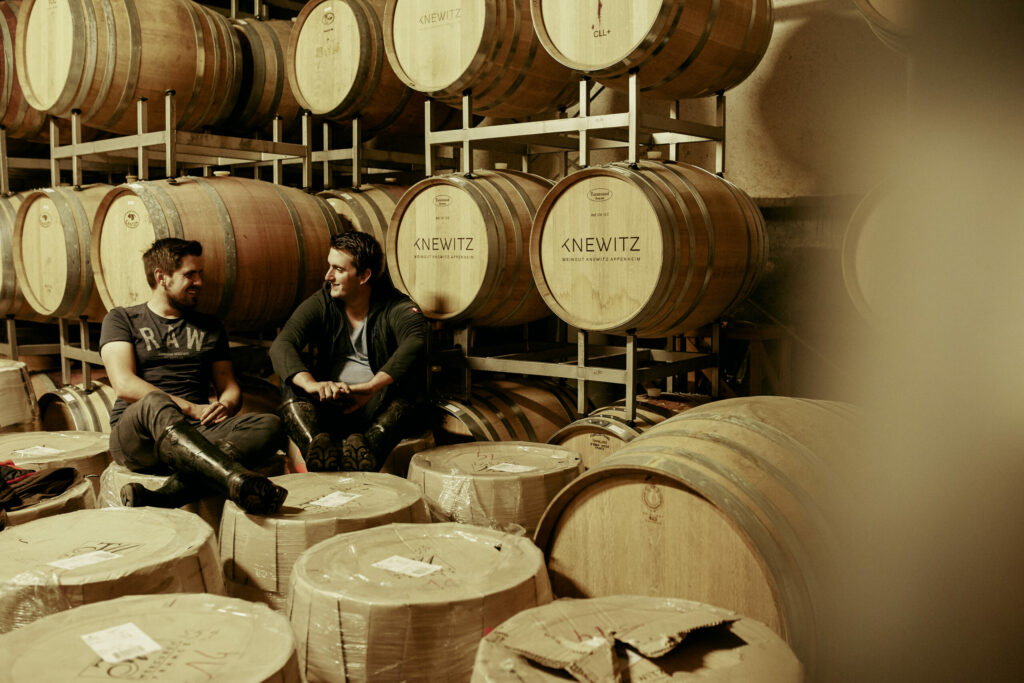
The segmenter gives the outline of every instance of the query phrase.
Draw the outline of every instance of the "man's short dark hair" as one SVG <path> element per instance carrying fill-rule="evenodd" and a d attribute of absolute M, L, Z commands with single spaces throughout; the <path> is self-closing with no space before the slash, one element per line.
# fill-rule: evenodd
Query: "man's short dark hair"
<path fill-rule="evenodd" d="M 344 251 L 351 255 L 357 273 L 361 273 L 367 270 L 371 271 L 371 282 L 379 276 L 383 268 L 383 251 L 381 246 L 373 236 L 367 233 L 352 231 L 333 236 L 331 240 L 331 248 Z"/>
<path fill-rule="evenodd" d="M 171 274 L 179 268 L 184 256 L 202 256 L 202 246 L 198 241 L 175 238 L 163 238 L 156 240 L 153 244 L 143 255 L 143 261 L 147 281 L 151 289 L 156 287 L 155 269 L 159 269 Z"/>

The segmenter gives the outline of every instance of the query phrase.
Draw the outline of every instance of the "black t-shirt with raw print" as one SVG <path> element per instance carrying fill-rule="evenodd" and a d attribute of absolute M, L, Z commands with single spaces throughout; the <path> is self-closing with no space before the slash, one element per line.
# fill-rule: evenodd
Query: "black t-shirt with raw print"
<path fill-rule="evenodd" d="M 129 307 L 114 307 L 104 318 L 101 329 L 100 348 L 109 342 L 126 341 L 133 344 L 135 351 L 136 375 L 166 393 L 200 404 L 209 403 L 213 362 L 230 358 L 227 336 L 222 324 L 215 317 L 195 312 L 186 312 L 181 318 L 171 319 L 158 316 L 143 303 Z M 110 422 L 112 427 L 128 404 L 118 398 L 111 410 Z"/>

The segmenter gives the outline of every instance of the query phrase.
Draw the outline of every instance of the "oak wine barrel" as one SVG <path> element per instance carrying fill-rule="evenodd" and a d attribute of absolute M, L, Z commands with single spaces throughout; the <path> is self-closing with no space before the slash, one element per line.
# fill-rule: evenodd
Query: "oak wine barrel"
<path fill-rule="evenodd" d="M 0 359 L 0 432 L 24 432 L 38 429 L 39 407 L 31 381 L 27 365 L 23 362 L 16 360 Z"/>
<path fill-rule="evenodd" d="M 49 431 L 88 431 L 110 433 L 110 411 L 117 398 L 115 391 L 106 383 L 94 381 L 90 389 L 86 390 L 84 384 L 73 384 L 57 387 L 43 394 L 38 397 L 41 424 L 43 429 Z"/>
<path fill-rule="evenodd" d="M 463 92 L 471 90 L 473 113 L 500 118 L 525 117 L 553 111 L 578 99 L 578 80 L 569 69 L 557 63 L 541 46 L 535 32 L 527 0 L 482 0 L 454 5 L 440 0 L 388 0 L 383 21 L 384 38 L 388 59 L 397 76 L 415 90 L 428 94 L 433 99 L 461 109 Z"/>
<path fill-rule="evenodd" d="M 329 189 L 318 193 L 338 214 L 344 229 L 367 233 L 374 236 L 382 248 L 386 248 L 389 225 L 397 205 L 404 193 L 408 190 L 407 186 L 392 184 L 365 184 L 356 189 Z"/>
<path fill-rule="evenodd" d="M 531 266 L 541 297 L 558 318 L 579 329 L 608 333 L 634 332 L 639 336 L 660 337 L 696 329 L 717 319 L 752 291 L 767 261 L 766 229 L 763 217 L 749 196 L 730 182 L 696 166 L 672 162 L 641 161 L 636 167 L 620 163 L 586 169 L 563 178 L 548 194 L 538 209 L 530 239 Z"/>
<path fill-rule="evenodd" d="M 857 206 L 847 225 L 841 252 L 842 275 L 847 293 L 858 312 L 868 323 L 881 324 L 895 315 L 904 316 L 903 308 L 888 295 L 902 281 L 906 274 L 905 255 L 912 251 L 919 234 L 913 229 L 912 204 L 905 199 L 909 195 L 897 190 L 891 183 L 882 183 L 868 192 Z"/>
<path fill-rule="evenodd" d="M 914 3 L 907 0 L 853 0 L 855 4 L 876 36 L 889 47 L 900 52 L 907 52 L 909 40 L 912 30 Z"/>
<path fill-rule="evenodd" d="M 292 570 L 288 614 L 295 633 L 303 681 L 469 681 L 478 642 L 492 628 L 521 610 L 550 602 L 550 586 L 539 550 L 527 538 L 480 527 L 452 523 L 420 524 L 395 523 L 337 535 L 313 546 L 299 557 Z"/>
<path fill-rule="evenodd" d="M 580 474 L 580 457 L 572 451 L 558 446 L 521 441 L 477 442 L 439 446 L 416 453 L 409 463 L 407 479 L 419 488 L 434 520 L 455 522 L 498 529 L 514 533 L 523 531 L 531 537 L 545 509 L 558 492 Z"/>
<path fill-rule="evenodd" d="M 17 279 L 26 300 L 39 315 L 68 319 L 87 317 L 97 322 L 107 312 L 94 284 L 93 263 L 90 256 L 93 221 L 102 200 L 112 188 L 104 183 L 73 188 L 64 186 L 33 191 L 25 196 L 16 216 L 13 240 L 14 262 Z"/>
<path fill-rule="evenodd" d="M 73 681 L 94 678 L 114 680 L 128 676 L 136 680 L 160 680 L 166 683 L 213 679 L 221 683 L 294 683 L 300 680 L 294 638 L 286 618 L 262 605 L 206 592 L 189 594 L 130 595 L 86 605 L 45 617 L 13 632 L 5 640 L 5 647 L 0 654 L 0 683 L 26 683 L 38 681 L 42 670 L 50 680 Z M 113 654 L 111 648 L 125 647 L 102 639 L 104 634 L 126 633 L 133 650 L 120 650 Z M 157 646 L 155 650 L 138 645 L 148 640 Z"/>
<path fill-rule="evenodd" d="M 631 420 L 625 406 L 625 399 L 597 409 L 561 429 L 548 439 L 548 443 L 561 446 L 580 454 L 583 469 L 588 470 L 620 449 L 626 444 L 653 426 L 684 411 L 713 400 L 708 396 L 693 394 L 662 393 L 657 395 L 640 395 L 636 397 L 635 410 L 635 419 Z"/>
<path fill-rule="evenodd" d="M 0 198 L 0 316 L 13 316 L 17 319 L 41 322 L 53 320 L 48 316 L 40 315 L 26 300 L 18 281 L 15 265 L 13 239 L 17 212 L 27 193 L 20 193 Z"/>
<path fill-rule="evenodd" d="M 173 237 L 197 240 L 203 244 L 204 284 L 198 310 L 218 316 L 230 331 L 259 331 L 283 324 L 297 305 L 321 286 L 331 237 L 341 229 L 337 215 L 322 199 L 294 188 L 242 177 L 217 176 L 209 178 L 185 177 L 176 180 L 128 183 L 111 190 L 98 209 L 93 252 L 99 294 L 108 307 L 133 305 L 147 300 L 150 292 L 140 255 L 158 238 Z"/>
<path fill-rule="evenodd" d="M 638 592 L 659 597 L 681 597 L 729 608 L 763 622 L 784 637 L 804 663 L 813 667 L 817 652 L 828 644 L 816 638 L 821 621 L 829 610 L 837 521 L 831 511 L 848 491 L 844 467 L 856 457 L 857 411 L 847 403 L 764 396 L 723 400 L 692 408 L 651 428 L 562 490 L 544 513 L 534 540 L 545 553 L 555 594 L 564 597 L 592 597 Z"/>
<path fill-rule="evenodd" d="M 97 497 L 100 492 L 100 477 L 111 462 L 108 435 L 95 431 L 88 432 L 78 431 L 50 430 L 44 426 L 45 431 L 26 432 L 0 436 L 0 461 L 10 460 L 18 467 L 35 470 L 51 469 L 61 467 L 72 467 L 90 483 Z"/>
<path fill-rule="evenodd" d="M 479 644 L 471 683 L 495 683 L 499 681 L 529 681 L 533 683 L 560 683 L 570 679 L 565 671 L 572 670 L 571 680 L 600 681 L 641 681 L 698 680 L 707 683 L 804 683 L 805 677 L 799 661 L 783 640 L 762 623 L 726 609 L 687 600 L 648 597 L 630 594 L 580 600 L 564 599 L 520 612 L 489 633 Z M 629 654 L 621 659 L 616 655 L 623 650 Z"/>
<path fill-rule="evenodd" d="M 450 321 L 471 320 L 478 326 L 509 326 L 537 320 L 550 314 L 537 291 L 530 270 L 528 251 L 531 224 L 538 207 L 550 188 L 552 182 L 539 176 L 514 171 L 476 171 L 471 179 L 459 174 L 431 177 L 416 183 L 406 192 L 395 209 L 387 235 L 386 252 L 389 271 L 395 286 L 416 302 L 427 317 Z"/>
<path fill-rule="evenodd" d="M 556 432 L 578 417 L 575 407 L 575 396 L 562 386 L 553 382 L 529 378 L 517 379 L 490 379 L 473 384 L 470 398 L 444 398 L 436 402 L 441 411 L 441 423 L 435 433 L 438 442 L 493 441 L 514 441 L 545 442 Z"/>
<path fill-rule="evenodd" d="M 271 131 L 275 116 L 281 116 L 281 128 L 283 132 L 297 125 L 301 117 L 301 109 L 287 80 L 286 51 L 292 27 L 291 21 L 246 19 L 233 19 L 230 24 L 239 38 L 241 49 L 241 60 L 239 97 L 225 125 L 245 131 Z"/>
<path fill-rule="evenodd" d="M 29 105 L 16 76 L 15 57 L 15 40 L 20 0 L 4 0 L 0 5 L 0 36 L 3 46 L 3 57 L 0 63 L 0 124 L 4 127 L 7 137 L 34 140 L 47 137 L 48 129 L 46 114 Z"/>
<path fill-rule="evenodd" d="M 148 131 L 164 128 L 164 95 L 166 90 L 175 90 L 176 128 L 193 131 L 222 121 L 232 110 L 238 96 L 241 50 L 239 40 L 226 17 L 189 0 L 25 0 L 20 12 L 16 36 L 16 69 L 25 97 L 33 107 L 56 116 L 69 117 L 74 109 L 80 110 L 83 123 L 115 133 L 137 133 L 136 103 L 141 97 L 148 100 Z"/>
<path fill-rule="evenodd" d="M 772 2 L 768 0 L 656 0 L 645 2 L 592 2 L 588 0 L 530 0 L 536 34 L 549 54 L 568 68 L 588 74 L 604 85 L 623 90 L 627 88 L 629 72 L 637 70 L 639 90 L 663 99 L 681 99 L 707 96 L 733 87 L 743 81 L 759 63 L 769 44 L 773 29 Z"/>
<path fill-rule="evenodd" d="M 416 484 L 396 476 L 372 472 L 329 473 L 325 472 L 304 472 L 274 477 L 272 481 L 288 491 L 287 499 L 278 514 L 256 516 L 249 515 L 232 501 L 225 501 L 219 529 L 219 547 L 228 595 L 267 604 L 280 611 L 285 611 L 292 568 L 302 553 L 318 543 L 338 535 L 394 523 L 426 523 L 431 518 Z"/>
<path fill-rule="evenodd" d="M 384 0 L 313 0 L 304 6 L 298 16 L 288 44 L 288 79 L 296 100 L 312 113 L 343 124 L 359 115 L 365 133 L 395 126 L 408 129 L 414 135 L 422 135 L 425 97 L 402 82 L 389 63 L 384 48 L 381 20 L 384 12 Z"/>

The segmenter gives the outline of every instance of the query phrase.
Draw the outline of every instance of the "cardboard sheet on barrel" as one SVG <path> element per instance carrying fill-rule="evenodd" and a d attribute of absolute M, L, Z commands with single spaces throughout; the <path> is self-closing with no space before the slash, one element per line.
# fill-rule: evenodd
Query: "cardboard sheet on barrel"
<path fill-rule="evenodd" d="M 157 680 L 169 683 L 196 683 L 214 680 L 229 683 L 296 683 L 300 680 L 293 635 L 286 619 L 263 605 L 211 594 L 177 594 L 121 597 L 48 616 L 15 632 L 0 636 L 0 683 L 24 683 L 111 680 Z"/>
<path fill-rule="evenodd" d="M 18 432 L 38 429 L 39 409 L 26 364 L 20 361 L 0 359 L 0 432 Z"/>
<path fill-rule="evenodd" d="M 0 632 L 12 631 L 46 615 L 81 605 L 133 594 L 192 592 L 224 593 L 224 586 L 212 528 L 196 516 L 183 511 L 151 508 L 83 510 L 37 520 L 5 530 L 0 536 Z"/>
<path fill-rule="evenodd" d="M 11 460 L 19 467 L 33 469 L 44 469 L 66 466 L 72 466 L 89 481 L 96 495 L 100 495 L 100 478 L 105 469 L 111 462 L 108 434 L 78 431 L 46 431 L 4 435 L 0 435 L 0 460 Z"/>
<path fill-rule="evenodd" d="M 551 601 L 550 586 L 539 550 L 528 539 L 488 529 L 452 523 L 418 525 L 396 524 L 340 535 L 316 545 L 301 556 L 294 569 L 288 606 L 290 620 L 297 637 L 301 670 L 309 681 L 341 680 L 358 681 L 413 681 L 467 680 L 471 674 L 475 652 L 482 635 L 519 611 Z"/>
<path fill-rule="evenodd" d="M 230 500 L 225 503 L 219 538 L 220 552 L 228 594 L 245 599 L 264 602 L 278 610 L 284 610 L 293 565 L 304 551 L 322 541 L 341 533 L 351 532 L 395 522 L 424 523 L 429 521 L 427 510 L 417 486 L 405 480 L 388 474 L 352 472 L 348 473 L 311 473 L 291 474 L 273 478 L 273 482 L 289 491 L 281 512 L 265 516 L 248 515 Z"/>
<path fill-rule="evenodd" d="M 139 483 L 149 490 L 158 490 L 167 480 L 169 476 L 135 472 L 113 461 L 100 475 L 100 485 L 97 500 L 97 508 L 123 508 L 120 496 L 121 487 L 129 483 Z M 180 509 L 198 516 L 215 530 L 219 529 L 225 497 L 217 495 L 211 495 L 183 506 Z"/>
<path fill-rule="evenodd" d="M 87 479 L 79 478 L 61 494 L 19 509 L 7 511 L 7 527 L 28 523 L 40 518 L 49 517 L 79 510 L 90 510 L 96 507 L 96 494 L 92 484 Z"/>
<path fill-rule="evenodd" d="M 420 488 L 435 520 L 457 522 L 489 527 L 509 532 L 532 535 L 546 507 L 559 491 L 580 474 L 580 457 L 574 452 L 561 447 L 518 441 L 514 442 L 476 442 L 435 448 L 416 454 L 410 463 L 408 479 Z"/>
<path fill-rule="evenodd" d="M 828 612 L 836 530 L 832 509 L 846 504 L 845 464 L 856 459 L 858 412 L 847 403 L 764 396 L 717 401 L 685 412 L 655 426 L 558 493 L 542 519 L 534 540 L 544 550 L 555 593 L 563 597 L 593 597 L 641 591 L 651 595 L 692 599 L 729 608 L 763 622 L 781 635 L 812 673 L 818 650 L 830 644 L 819 637 L 815 624 Z"/>
<path fill-rule="evenodd" d="M 800 663 L 784 641 L 764 625 L 729 610 L 686 600 L 627 595 L 583 600 L 564 599 L 521 612 L 499 626 L 480 642 L 472 679 L 476 683 L 565 681 L 567 674 L 578 681 L 660 681 L 693 679 L 737 683 L 796 683 L 803 680 Z"/>

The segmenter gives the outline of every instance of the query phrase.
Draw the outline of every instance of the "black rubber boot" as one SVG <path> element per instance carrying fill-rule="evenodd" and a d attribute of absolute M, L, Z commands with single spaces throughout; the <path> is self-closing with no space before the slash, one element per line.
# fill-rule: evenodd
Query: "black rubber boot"
<path fill-rule="evenodd" d="M 233 460 L 209 441 L 187 421 L 183 420 L 169 426 L 156 440 L 155 451 L 161 461 L 185 475 L 184 481 L 188 481 L 190 475 L 195 475 L 207 486 L 217 490 L 251 514 L 272 514 L 278 511 L 287 496 L 286 490 L 273 484 L 268 478 L 253 472 Z"/>
<path fill-rule="evenodd" d="M 289 436 L 299 449 L 309 471 L 337 471 L 339 467 L 339 449 L 328 433 L 320 431 L 315 407 L 307 401 L 291 400 L 280 406 L 279 412 Z"/>
<path fill-rule="evenodd" d="M 125 484 L 120 491 L 120 497 L 122 504 L 126 507 L 141 507 L 178 508 L 198 500 L 208 494 L 201 485 L 197 486 L 198 482 L 189 482 L 182 474 L 176 473 L 168 477 L 160 488 L 153 490 L 146 488 L 143 484 L 135 482 Z"/>
<path fill-rule="evenodd" d="M 378 414 L 364 434 L 364 439 L 367 447 L 381 465 L 390 453 L 403 437 L 410 422 L 416 413 L 412 404 L 404 399 L 394 399 Z"/>
<path fill-rule="evenodd" d="M 373 454 L 367 446 L 363 434 L 355 433 L 348 436 L 343 442 L 341 467 L 342 471 L 359 471 L 372 472 L 380 469 Z"/>

